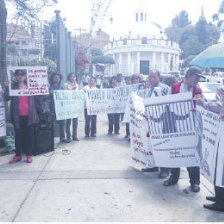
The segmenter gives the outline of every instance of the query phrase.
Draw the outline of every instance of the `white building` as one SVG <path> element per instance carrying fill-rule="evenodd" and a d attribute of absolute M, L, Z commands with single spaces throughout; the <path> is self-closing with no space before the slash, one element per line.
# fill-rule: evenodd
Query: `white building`
<path fill-rule="evenodd" d="M 162 29 L 157 24 L 150 21 L 149 20 L 147 12 L 144 6 L 141 1 L 140 7 L 136 10 L 135 9 L 135 13 L 132 17 L 133 23 L 130 27 L 130 31 L 128 37 L 122 37 L 118 40 L 114 40 L 106 45 L 105 44 L 104 50 L 104 54 L 113 57 L 115 64 L 107 66 L 105 73 L 110 76 L 118 73 L 122 73 L 124 75 L 131 75 L 137 73 L 148 74 L 150 69 L 156 69 L 162 72 L 176 71 L 179 70 L 179 61 L 180 49 L 178 44 L 167 40 L 165 35 Z"/>

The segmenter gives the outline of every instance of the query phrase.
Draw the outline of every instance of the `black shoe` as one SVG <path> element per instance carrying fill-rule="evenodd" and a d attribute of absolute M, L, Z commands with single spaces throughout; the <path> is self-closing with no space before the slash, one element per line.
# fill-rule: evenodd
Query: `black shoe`
<path fill-rule="evenodd" d="M 176 181 L 171 178 L 168 179 L 163 182 L 163 186 L 171 186 L 177 184 L 177 181 Z"/>
<path fill-rule="evenodd" d="M 158 173 L 158 178 L 163 179 L 167 177 L 168 177 L 169 173 L 168 172 L 160 171 L 159 175 Z"/>
<path fill-rule="evenodd" d="M 191 190 L 194 192 L 199 192 L 200 190 L 200 188 L 198 184 L 192 184 L 191 186 Z"/>
<path fill-rule="evenodd" d="M 74 142 L 75 141 L 79 141 L 80 140 L 76 137 L 73 137 Z"/>
<path fill-rule="evenodd" d="M 120 133 L 119 132 L 115 132 L 115 135 L 120 135 Z"/>
<path fill-rule="evenodd" d="M 140 171 L 145 172 L 157 172 L 158 171 L 158 167 L 154 167 L 152 168 L 144 168 Z"/>
<path fill-rule="evenodd" d="M 212 204 L 204 204 L 204 206 L 203 207 L 211 210 L 216 211 L 224 212 L 224 205 L 222 204 L 214 203 Z"/>
<path fill-rule="evenodd" d="M 96 137 L 96 134 L 92 134 L 91 137 Z"/>
<path fill-rule="evenodd" d="M 69 138 L 65 141 L 68 143 L 72 142 L 71 141 L 71 138 Z"/>
<path fill-rule="evenodd" d="M 89 135 L 85 135 L 86 138 L 91 137 Z"/>
<path fill-rule="evenodd" d="M 124 139 L 125 138 L 129 138 L 130 136 L 129 135 L 125 135 Z"/>
<path fill-rule="evenodd" d="M 206 200 L 207 200 L 211 201 L 216 202 L 216 197 L 214 196 L 206 196 Z"/>
<path fill-rule="evenodd" d="M 65 143 L 67 143 L 67 139 L 61 139 L 60 142 Z"/>
<path fill-rule="evenodd" d="M 112 132 L 108 132 L 108 135 L 112 135 Z"/>

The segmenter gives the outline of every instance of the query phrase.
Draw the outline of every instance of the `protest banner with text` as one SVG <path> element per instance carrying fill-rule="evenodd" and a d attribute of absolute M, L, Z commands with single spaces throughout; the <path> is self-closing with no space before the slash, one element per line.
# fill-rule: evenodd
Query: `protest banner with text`
<path fill-rule="evenodd" d="M 12 96 L 37 95 L 45 95 L 49 94 L 47 68 L 46 66 L 37 67 L 15 66 L 17 67 L 9 67 L 8 70 L 9 89 L 9 95 Z M 16 73 L 21 73 L 26 77 L 25 81 L 27 85 L 27 88 L 23 89 L 19 89 L 18 86 L 18 74 Z"/>
<path fill-rule="evenodd" d="M 193 111 L 194 105 L 193 107 L 192 94 L 190 93 L 179 93 L 181 94 L 170 95 L 154 98 L 144 99 L 144 102 L 147 116 L 151 142 L 156 166 L 161 167 L 186 167 L 197 166 L 196 155 L 196 151 L 197 137 L 195 131 L 195 115 Z"/>
<path fill-rule="evenodd" d="M 128 85 L 124 86 L 113 88 L 104 89 L 90 90 L 86 92 L 86 100 L 88 116 L 89 115 L 103 114 L 110 113 L 123 113 L 125 110 L 126 105 L 129 97 L 132 91 L 133 92 L 138 91 L 139 87 L 139 85 Z"/>
<path fill-rule="evenodd" d="M 219 132 L 219 126 L 220 122 L 219 118 L 219 114 L 216 114 L 205 109 L 203 107 L 197 106 L 196 115 L 196 128 L 197 142 L 198 162 L 200 165 L 201 169 L 208 179 L 213 182 L 215 178 L 216 160 L 218 146 L 219 138 L 218 134 Z"/>
<path fill-rule="evenodd" d="M 56 118 L 58 120 L 63 120 L 68 119 L 81 117 L 84 112 L 85 93 L 81 90 L 57 90 L 55 91 L 54 92 L 54 99 Z"/>
<path fill-rule="evenodd" d="M 143 99 L 135 94 L 134 94 L 133 93 L 130 99 L 130 130 L 131 146 L 131 150 L 132 160 L 145 166 L 146 167 L 150 167 L 150 168 L 155 166 L 150 139 L 147 135 L 148 131 L 148 125 L 145 114 L 145 109 Z"/>

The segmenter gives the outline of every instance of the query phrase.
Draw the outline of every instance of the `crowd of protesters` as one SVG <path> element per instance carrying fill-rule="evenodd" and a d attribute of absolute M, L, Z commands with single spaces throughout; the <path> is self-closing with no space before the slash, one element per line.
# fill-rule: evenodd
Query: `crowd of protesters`
<path fill-rule="evenodd" d="M 209 103 L 205 102 L 202 97 L 202 91 L 197 85 L 202 75 L 201 69 L 193 66 L 187 70 L 185 80 L 177 82 L 176 78 L 170 75 L 162 78 L 159 71 L 155 70 L 151 70 L 146 80 L 142 80 L 142 75 L 138 74 L 123 77 L 122 74 L 118 74 L 110 79 L 109 84 L 106 88 L 114 88 L 126 85 L 139 84 L 141 91 L 141 97 L 148 98 L 162 96 L 169 94 L 175 94 L 183 92 L 188 92 L 192 93 L 192 98 L 194 102 L 194 106 L 199 105 L 215 113 L 219 113 L 222 120 L 224 120 L 224 87 L 217 88 L 217 102 Z M 5 100 L 11 100 L 10 109 L 10 113 L 9 120 L 14 124 L 15 130 L 15 147 L 16 145 L 15 155 L 9 163 L 14 163 L 22 159 L 21 155 L 24 151 L 27 156 L 27 162 L 32 163 L 32 153 L 34 141 L 34 127 L 38 120 L 37 108 L 36 104 L 38 101 L 35 96 L 16 96 L 10 97 L 9 94 L 8 82 L 5 82 Z M 52 104 L 54 104 L 53 97 L 54 90 L 82 90 L 85 92 L 92 89 L 102 88 L 102 81 L 100 77 L 92 78 L 85 76 L 81 88 L 77 82 L 77 77 L 75 73 L 68 74 L 66 83 L 61 84 L 62 76 L 60 73 L 53 73 L 49 80 L 50 84 L 49 87 L 50 93 L 47 97 Z M 77 132 L 78 128 L 78 117 L 71 119 L 56 121 L 60 128 L 60 141 L 63 143 L 68 143 L 72 141 L 79 141 Z M 156 167 L 154 168 L 148 168 L 141 170 L 144 172 L 155 172 L 159 171 L 158 178 L 168 178 L 162 183 L 165 187 L 177 184 L 180 174 L 180 168 L 174 168 Z M 97 115 L 88 115 L 86 104 L 84 109 L 85 125 L 85 138 L 96 137 L 97 133 Z M 215 197 L 206 197 L 206 199 L 214 202 L 213 204 L 205 205 L 203 207 L 213 210 L 224 211 L 224 189 L 215 185 Z M 124 113 L 107 113 L 108 121 L 108 135 L 120 135 L 120 121 L 123 119 Z M 186 167 L 189 175 L 190 187 L 193 192 L 200 192 L 200 167 Z M 20 69 L 15 71 L 17 82 L 15 89 L 27 89 L 25 73 Z M 130 141 L 130 132 L 129 123 L 126 123 L 126 129 L 125 138 Z M 51 113 L 55 114 L 54 105 L 50 105 Z"/>

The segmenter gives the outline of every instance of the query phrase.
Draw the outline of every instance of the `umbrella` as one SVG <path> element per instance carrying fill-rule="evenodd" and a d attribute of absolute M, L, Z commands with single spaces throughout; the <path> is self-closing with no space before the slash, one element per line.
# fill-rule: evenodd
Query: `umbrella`
<path fill-rule="evenodd" d="M 216 44 L 209 47 L 202 52 L 191 61 L 189 65 L 191 66 L 193 65 L 198 66 L 202 68 L 224 68 L 224 43 L 218 43 L 220 44 Z"/>

